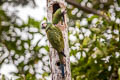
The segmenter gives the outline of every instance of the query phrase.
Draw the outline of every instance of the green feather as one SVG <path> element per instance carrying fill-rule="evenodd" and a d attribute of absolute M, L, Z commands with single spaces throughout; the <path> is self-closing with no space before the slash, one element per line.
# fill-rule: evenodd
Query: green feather
<path fill-rule="evenodd" d="M 64 41 L 63 36 L 61 30 L 57 27 L 50 23 L 48 23 L 46 29 L 47 36 L 49 41 L 54 49 L 56 49 L 58 53 L 60 60 L 62 60 L 62 57 L 60 57 L 64 55 L 61 55 L 64 49 Z"/>
<path fill-rule="evenodd" d="M 53 47 L 54 48 L 59 52 L 62 52 L 64 48 L 64 42 L 61 30 L 57 27 L 51 24 L 50 23 L 47 27 L 47 31 L 46 29 L 48 39 L 51 44 Z M 49 26 L 49 27 L 48 28 L 48 26 Z"/>
<path fill-rule="evenodd" d="M 52 20 L 53 24 L 58 24 L 60 20 L 62 20 L 63 13 L 62 12 L 60 7 L 59 9 L 57 9 L 55 13 L 53 15 L 53 19 Z"/>
<path fill-rule="evenodd" d="M 60 61 L 60 67 L 62 74 L 63 79 L 64 77 L 64 65 L 63 56 L 65 56 L 63 50 L 64 52 L 64 41 L 63 36 L 61 31 L 58 27 L 53 25 L 54 24 L 48 23 L 46 29 L 46 31 L 48 39 L 51 44 L 53 48 L 57 50 Z"/>

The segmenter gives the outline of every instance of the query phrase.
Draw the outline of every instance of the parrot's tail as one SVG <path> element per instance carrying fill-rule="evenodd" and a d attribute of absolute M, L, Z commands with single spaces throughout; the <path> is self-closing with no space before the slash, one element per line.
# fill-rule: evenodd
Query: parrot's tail
<path fill-rule="evenodd" d="M 62 73 L 62 78 L 64 78 L 64 64 L 60 64 L 60 68 Z"/>
<path fill-rule="evenodd" d="M 65 56 L 64 51 L 61 51 L 63 52 L 59 52 L 65 57 L 66 57 L 66 54 Z"/>

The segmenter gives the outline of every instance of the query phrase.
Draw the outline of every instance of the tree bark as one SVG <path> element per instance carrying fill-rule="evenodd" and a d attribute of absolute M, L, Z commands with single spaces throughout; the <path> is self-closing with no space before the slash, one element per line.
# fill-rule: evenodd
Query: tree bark
<path fill-rule="evenodd" d="M 64 56 L 64 60 L 65 64 L 64 69 L 65 76 L 66 77 L 62 78 L 61 71 L 58 65 L 56 64 L 60 61 L 59 60 L 58 54 L 55 49 L 53 49 L 51 45 L 49 45 L 50 49 L 50 55 L 49 53 L 50 59 L 50 66 L 51 70 L 52 80 L 71 80 L 71 72 L 70 65 L 69 50 L 68 37 L 68 33 L 67 18 L 66 20 L 67 17 L 65 13 L 64 15 L 64 19 L 63 23 L 59 23 L 58 25 L 60 25 L 60 28 L 63 34 L 64 41 L 64 45 L 65 49 L 64 47 L 64 52 L 66 56 L 65 58 Z M 62 8 L 62 10 L 65 10 L 66 7 L 65 2 L 64 0 L 47 0 L 47 18 L 48 22 L 52 22 L 52 18 L 54 10 L 54 6 L 55 4 L 59 5 L 60 8 Z"/>

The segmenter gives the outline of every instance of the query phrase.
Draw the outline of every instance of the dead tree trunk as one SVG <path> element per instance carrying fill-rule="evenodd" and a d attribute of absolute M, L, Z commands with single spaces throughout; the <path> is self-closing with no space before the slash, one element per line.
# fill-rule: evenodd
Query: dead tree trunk
<path fill-rule="evenodd" d="M 49 54 L 50 58 L 50 63 L 52 78 L 52 80 L 67 80 L 71 80 L 71 76 L 70 63 L 69 52 L 68 37 L 68 28 L 66 19 L 66 15 L 65 13 L 64 18 L 65 20 L 61 22 L 63 23 L 58 23 L 59 26 L 62 26 L 60 28 L 63 34 L 64 40 L 64 44 L 65 42 L 64 47 L 65 45 L 64 52 L 66 56 L 64 59 L 65 63 L 64 69 L 65 71 L 64 70 L 65 76 L 65 78 L 63 79 L 61 73 L 61 71 L 58 65 L 56 64 L 59 62 L 59 58 L 57 54 L 56 50 L 54 50 L 50 44 L 49 48 L 50 46 L 50 56 Z M 48 22 L 52 22 L 52 18 L 53 14 L 58 8 L 62 8 L 62 10 L 65 10 L 66 7 L 65 2 L 64 0 L 47 0 L 47 16 Z"/>

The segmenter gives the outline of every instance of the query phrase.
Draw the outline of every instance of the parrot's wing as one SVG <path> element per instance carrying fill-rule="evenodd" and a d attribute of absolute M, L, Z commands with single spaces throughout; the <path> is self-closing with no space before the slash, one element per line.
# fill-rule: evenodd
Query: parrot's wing
<path fill-rule="evenodd" d="M 55 27 L 52 29 L 47 31 L 47 35 L 50 42 L 53 48 L 55 48 L 58 52 L 62 52 L 64 48 L 64 42 L 61 30 L 57 27 Z"/>
<path fill-rule="evenodd" d="M 58 23 L 61 19 L 62 17 L 61 8 L 57 9 L 57 10 L 53 15 L 52 23 L 54 24 L 58 24 Z"/>
<path fill-rule="evenodd" d="M 57 26 L 56 29 L 60 37 L 61 45 L 62 43 L 64 47 L 64 41 L 62 32 Z"/>

